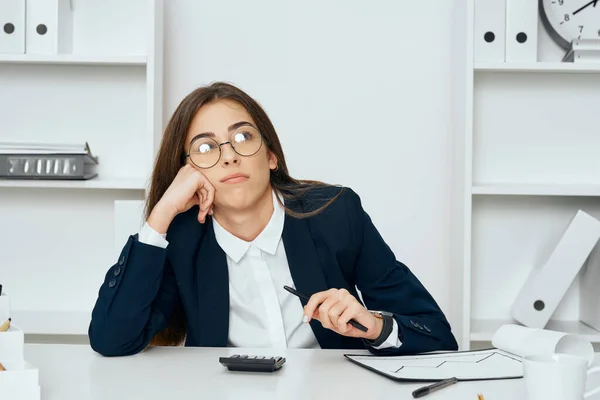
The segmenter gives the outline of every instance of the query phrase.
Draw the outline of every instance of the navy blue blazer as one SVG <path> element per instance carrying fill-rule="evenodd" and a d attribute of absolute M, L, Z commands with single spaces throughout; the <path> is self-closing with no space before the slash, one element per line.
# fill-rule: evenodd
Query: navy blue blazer
<path fill-rule="evenodd" d="M 228 343 L 229 305 L 228 271 L 225 254 L 216 241 L 211 218 L 201 225 L 197 220 L 198 207 L 194 207 L 173 220 L 167 233 L 168 247 L 164 249 L 138 242 L 137 235 L 130 236 L 116 264 L 109 269 L 100 288 L 88 332 L 91 346 L 97 352 L 106 356 L 122 356 L 138 353 L 146 347 L 153 336 L 164 328 L 177 305 L 182 305 L 186 316 L 188 328 L 185 346 L 226 347 Z M 363 209 L 358 194 L 345 187 L 338 199 L 321 213 L 310 218 L 298 219 L 286 214 L 282 236 L 292 278 L 297 289 L 309 295 L 332 288 L 345 288 L 360 301 L 356 287 L 361 293 L 367 309 L 392 312 L 398 324 L 402 345 L 396 349 L 376 350 L 365 345 L 362 339 L 345 337 L 322 327 L 319 321 L 311 320 L 310 325 L 322 349 L 367 349 L 376 354 L 410 354 L 438 350 L 456 350 L 458 346 L 447 320 L 433 298 L 406 266 L 397 260 Z M 338 186 L 311 190 L 298 200 L 286 201 L 286 206 L 295 211 L 311 211 L 338 192 Z"/>

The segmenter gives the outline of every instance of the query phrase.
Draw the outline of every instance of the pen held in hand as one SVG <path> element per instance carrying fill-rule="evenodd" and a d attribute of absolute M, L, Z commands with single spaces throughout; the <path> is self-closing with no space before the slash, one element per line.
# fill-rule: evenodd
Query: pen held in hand
<path fill-rule="evenodd" d="M 422 387 L 412 392 L 413 398 L 419 398 L 427 395 L 433 392 L 458 382 L 458 378 L 453 377 L 452 378 L 446 379 L 432 384 L 427 386 Z"/>
<path fill-rule="evenodd" d="M 294 289 L 286 285 L 284 289 L 302 299 L 306 301 L 309 301 L 310 297 L 306 295 L 301 293 Z M 353 319 L 351 319 L 348 323 L 354 327 L 358 329 L 363 332 L 367 332 L 368 330 L 367 328 L 358 322 Z"/>

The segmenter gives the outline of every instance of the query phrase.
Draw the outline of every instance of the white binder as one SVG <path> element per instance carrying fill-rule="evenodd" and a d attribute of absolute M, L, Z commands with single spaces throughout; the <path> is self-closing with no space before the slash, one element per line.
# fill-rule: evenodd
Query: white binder
<path fill-rule="evenodd" d="M 581 275 L 580 288 L 580 320 L 600 332 L 600 245 L 596 245 L 589 257 Z"/>
<path fill-rule="evenodd" d="M 505 57 L 506 16 L 506 0 L 475 0 L 474 23 L 474 58 L 476 62 L 505 62 Z"/>
<path fill-rule="evenodd" d="M 21 54 L 25 53 L 25 0 L 0 0 L 0 53 Z"/>
<path fill-rule="evenodd" d="M 550 319 L 563 297 L 589 256 L 600 237 L 600 222 L 585 212 L 579 210 L 571 221 L 552 253 L 543 267 L 532 271 L 519 293 L 511 308 L 512 317 L 523 325 L 533 328 L 544 328 Z"/>
<path fill-rule="evenodd" d="M 72 40 L 73 18 L 71 4 L 71 0 L 26 0 L 26 53 L 31 54 L 49 54 L 68 53 L 72 52 Z"/>
<path fill-rule="evenodd" d="M 538 0 L 506 0 L 506 53 L 505 57 L 507 62 L 537 62 L 538 34 Z"/>

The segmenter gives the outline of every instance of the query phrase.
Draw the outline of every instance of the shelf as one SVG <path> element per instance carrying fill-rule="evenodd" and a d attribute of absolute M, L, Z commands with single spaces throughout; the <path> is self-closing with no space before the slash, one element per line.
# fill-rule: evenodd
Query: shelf
<path fill-rule="evenodd" d="M 121 179 L 105 180 L 97 179 L 85 180 L 18 180 L 0 179 L 0 188 L 54 188 L 77 189 L 110 189 L 117 190 L 121 189 L 130 190 L 145 190 L 147 186 L 145 180 L 141 179 Z"/>
<path fill-rule="evenodd" d="M 600 63 L 580 63 L 546 62 L 540 62 L 536 63 L 532 62 L 533 63 L 475 63 L 474 67 L 475 71 L 490 72 L 537 72 L 560 73 L 600 73 Z"/>
<path fill-rule="evenodd" d="M 574 184 L 519 184 L 500 183 L 496 184 L 484 184 L 474 185 L 472 188 L 472 195 L 505 195 L 548 196 L 600 196 L 600 184 L 596 185 Z"/>
<path fill-rule="evenodd" d="M 12 323 L 19 327 L 27 334 L 70 335 L 87 335 L 89 325 L 91 318 L 91 312 L 75 311 L 64 312 L 12 310 L 11 315 Z"/>
<path fill-rule="evenodd" d="M 544 329 L 568 333 L 572 334 L 581 335 L 586 339 L 593 343 L 600 343 L 600 332 L 579 321 L 552 321 L 552 319 Z M 470 341 L 491 341 L 494 333 L 503 325 L 508 324 L 515 324 L 515 322 L 510 320 L 471 320 L 471 328 Z"/>
<path fill-rule="evenodd" d="M 19 54 L 0 54 L 0 64 L 4 63 L 21 64 L 52 64 L 75 65 L 103 65 L 126 66 L 145 66 L 147 62 L 147 57 L 142 55 L 124 56 L 96 55 L 83 55 L 69 54 L 47 55 Z"/>

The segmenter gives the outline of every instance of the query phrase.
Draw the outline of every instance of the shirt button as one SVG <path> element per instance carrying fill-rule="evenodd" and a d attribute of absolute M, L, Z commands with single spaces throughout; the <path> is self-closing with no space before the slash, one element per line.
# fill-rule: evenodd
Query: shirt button
<path fill-rule="evenodd" d="M 121 256 L 121 257 L 119 261 L 119 265 L 123 265 L 125 262 L 125 256 Z"/>
<path fill-rule="evenodd" d="M 113 287 L 116 285 L 116 281 L 115 279 L 111 279 L 113 280 L 109 281 L 108 286 L 112 288 Z"/>
<path fill-rule="evenodd" d="M 114 271 L 114 275 L 117 276 L 120 274 L 121 270 L 120 266 L 119 268 L 118 266 Z"/>

